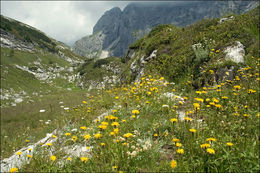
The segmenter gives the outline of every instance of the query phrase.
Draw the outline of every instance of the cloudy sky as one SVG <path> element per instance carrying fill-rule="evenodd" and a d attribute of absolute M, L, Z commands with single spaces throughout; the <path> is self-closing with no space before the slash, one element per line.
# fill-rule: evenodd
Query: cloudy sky
<path fill-rule="evenodd" d="M 92 30 L 94 26 L 98 20 L 104 13 L 106 11 L 114 7 L 120 7 L 122 11 L 129 2 L 127 1 L 35 1 L 1 1 L 1 14 L 8 17 L 12 18 L 30 25 L 44 32 L 48 35 L 54 38 L 67 44 L 71 45 L 77 40 L 84 36 L 92 34 Z"/>

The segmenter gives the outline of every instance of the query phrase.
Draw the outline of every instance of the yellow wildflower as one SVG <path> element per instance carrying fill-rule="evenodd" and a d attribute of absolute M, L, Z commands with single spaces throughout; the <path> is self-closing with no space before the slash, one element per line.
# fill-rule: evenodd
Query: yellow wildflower
<path fill-rule="evenodd" d="M 53 161 L 55 161 L 56 160 L 56 156 L 53 155 L 49 158 Z"/>
<path fill-rule="evenodd" d="M 67 161 L 71 161 L 71 157 L 69 157 L 68 156 Z"/>
<path fill-rule="evenodd" d="M 216 141 L 216 138 L 214 138 L 210 137 L 212 138 L 207 138 L 206 141 Z"/>
<path fill-rule="evenodd" d="M 74 143 L 77 139 L 77 136 L 73 136 L 72 139 Z"/>
<path fill-rule="evenodd" d="M 195 133 L 196 133 L 197 130 L 195 129 L 189 129 L 190 132 Z"/>
<path fill-rule="evenodd" d="M 207 152 L 211 154 L 215 154 L 215 150 L 211 148 L 207 148 Z"/>
<path fill-rule="evenodd" d="M 177 149 L 177 153 L 182 154 L 184 154 L 184 149 Z"/>
<path fill-rule="evenodd" d="M 200 108 L 200 107 L 199 103 L 193 103 L 194 108 L 195 110 L 199 110 Z"/>
<path fill-rule="evenodd" d="M 172 123 L 176 122 L 177 124 L 178 120 L 179 119 L 174 118 L 171 118 L 170 120 Z"/>
<path fill-rule="evenodd" d="M 99 144 L 103 147 L 105 146 L 105 143 L 103 143 Z"/>
<path fill-rule="evenodd" d="M 172 141 L 175 142 L 179 142 L 179 139 L 175 138 L 174 137 Z"/>
<path fill-rule="evenodd" d="M 81 161 L 85 163 L 89 160 L 88 159 L 87 157 L 81 157 Z"/>
<path fill-rule="evenodd" d="M 200 147 L 203 148 L 209 148 L 210 146 L 210 144 L 206 143 L 205 144 L 201 144 Z"/>
<path fill-rule="evenodd" d="M 178 147 L 181 147 L 182 145 L 182 144 L 177 142 L 175 145 Z"/>
<path fill-rule="evenodd" d="M 80 129 L 85 130 L 88 128 L 85 126 L 81 126 Z"/>
<path fill-rule="evenodd" d="M 31 157 L 33 156 L 28 154 L 27 157 L 29 158 L 33 158 Z"/>
<path fill-rule="evenodd" d="M 174 168 L 177 166 L 177 161 L 176 160 L 172 160 L 171 163 L 171 167 Z"/>
<path fill-rule="evenodd" d="M 119 123 L 118 122 L 114 122 L 110 125 L 114 127 L 118 127 L 119 125 Z"/>
<path fill-rule="evenodd" d="M 86 134 L 85 136 L 84 134 L 84 139 L 88 140 L 89 139 L 91 138 L 90 134 Z"/>
<path fill-rule="evenodd" d="M 127 133 L 123 135 L 125 138 L 129 138 L 133 136 L 132 133 Z"/>
<path fill-rule="evenodd" d="M 65 136 L 70 136 L 72 134 L 70 133 L 65 133 Z"/>
<path fill-rule="evenodd" d="M 226 144 L 226 145 L 231 147 L 232 145 L 233 147 L 233 143 L 229 142 L 227 143 Z"/>
<path fill-rule="evenodd" d="M 103 136 L 99 133 L 98 133 L 93 136 L 97 139 L 99 139 Z"/>
<path fill-rule="evenodd" d="M 18 168 L 14 167 L 16 168 L 11 168 L 9 172 L 11 173 L 18 172 Z"/>
<path fill-rule="evenodd" d="M 132 110 L 132 114 L 138 115 L 140 113 L 139 110 Z"/>

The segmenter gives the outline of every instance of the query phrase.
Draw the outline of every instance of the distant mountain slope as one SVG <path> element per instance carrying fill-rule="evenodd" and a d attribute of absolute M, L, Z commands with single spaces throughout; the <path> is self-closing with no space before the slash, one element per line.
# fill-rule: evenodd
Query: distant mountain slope
<path fill-rule="evenodd" d="M 256 1 L 208 1 L 186 2 L 181 3 L 172 2 L 162 3 L 155 2 L 150 4 L 134 3 L 127 5 L 123 11 L 116 7 L 106 12 L 99 20 L 94 27 L 92 36 L 85 37 L 77 41 L 74 46 L 74 52 L 84 56 L 89 56 L 93 55 L 98 58 L 103 51 L 108 51 L 111 56 L 124 56 L 128 46 L 135 41 L 138 35 L 142 36 L 144 30 L 149 31 L 151 27 L 154 27 L 159 24 L 173 24 L 179 26 L 185 26 L 191 24 L 204 18 L 213 18 L 222 16 L 231 12 L 239 14 L 247 11 L 255 7 L 259 3 Z"/>
<path fill-rule="evenodd" d="M 13 106 L 25 100 L 28 102 L 32 101 L 32 98 L 37 96 L 62 90 L 72 89 L 77 87 L 77 83 L 79 76 L 78 72 L 75 70 L 78 65 L 84 62 L 85 57 L 82 57 L 71 52 L 69 47 L 49 37 L 42 32 L 30 26 L 10 18 L 1 15 L 1 25 L 0 29 L 1 43 L 0 41 L 1 49 L 1 106 Z"/>

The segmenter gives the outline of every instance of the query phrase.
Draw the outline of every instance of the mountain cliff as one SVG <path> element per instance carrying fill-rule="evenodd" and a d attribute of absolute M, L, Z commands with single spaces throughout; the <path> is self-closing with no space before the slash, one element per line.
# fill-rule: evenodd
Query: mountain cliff
<path fill-rule="evenodd" d="M 185 2 L 179 3 L 175 2 L 159 3 L 132 3 L 126 6 L 123 11 L 116 7 L 106 12 L 97 22 L 93 29 L 93 35 L 85 37 L 77 41 L 74 46 L 74 52 L 84 56 L 93 56 L 99 57 L 102 53 L 102 51 L 106 51 L 108 56 L 123 56 L 126 52 L 128 46 L 141 36 L 151 30 L 149 29 L 160 24 L 173 24 L 177 26 L 186 26 L 191 24 L 204 18 L 214 18 L 231 13 L 235 13 L 238 14 L 243 13 L 255 7 L 259 3 L 255 1 L 201 1 L 197 2 Z"/>

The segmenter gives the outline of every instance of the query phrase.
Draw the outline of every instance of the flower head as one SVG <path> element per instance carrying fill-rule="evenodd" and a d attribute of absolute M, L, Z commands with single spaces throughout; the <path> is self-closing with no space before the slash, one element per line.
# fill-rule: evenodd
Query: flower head
<path fill-rule="evenodd" d="M 197 130 L 195 129 L 190 129 L 188 130 L 192 133 L 196 133 Z"/>
<path fill-rule="evenodd" d="M 179 119 L 174 118 L 171 118 L 170 120 L 172 123 L 176 122 L 177 124 L 178 120 Z"/>
<path fill-rule="evenodd" d="M 80 129 L 85 130 L 88 128 L 85 126 L 81 126 Z"/>
<path fill-rule="evenodd" d="M 132 114 L 138 115 L 140 113 L 139 110 L 132 110 Z"/>
<path fill-rule="evenodd" d="M 14 167 L 16 168 L 11 168 L 9 172 L 11 173 L 18 172 L 18 168 Z"/>
<path fill-rule="evenodd" d="M 53 161 L 55 161 L 56 160 L 56 156 L 53 155 L 49 158 Z"/>
<path fill-rule="evenodd" d="M 209 148 L 210 146 L 210 144 L 206 143 L 205 144 L 201 144 L 200 147 L 203 148 Z"/>
<path fill-rule="evenodd" d="M 85 163 L 89 160 L 88 159 L 87 157 L 81 157 L 81 161 Z"/>
<path fill-rule="evenodd" d="M 133 136 L 133 134 L 131 133 L 127 133 L 123 135 L 125 138 L 129 138 Z"/>
<path fill-rule="evenodd" d="M 91 138 L 90 134 L 86 134 L 85 136 L 84 134 L 84 139 L 88 140 L 89 139 Z"/>
<path fill-rule="evenodd" d="M 65 136 L 70 136 L 72 134 L 70 133 L 65 133 Z"/>
<path fill-rule="evenodd" d="M 177 166 L 177 161 L 176 160 L 172 160 L 171 163 L 171 167 L 174 168 Z"/>
<path fill-rule="evenodd" d="M 76 142 L 77 138 L 77 136 L 73 136 L 72 138 L 73 142 Z"/>
<path fill-rule="evenodd" d="M 99 133 L 98 133 L 93 136 L 97 139 L 99 139 L 103 136 Z"/>
<path fill-rule="evenodd" d="M 182 154 L 184 154 L 184 149 L 177 149 L 177 153 Z"/>
<path fill-rule="evenodd" d="M 215 154 L 215 150 L 211 148 L 207 148 L 207 152 L 211 154 Z"/>
<path fill-rule="evenodd" d="M 207 138 L 206 141 L 216 141 L 216 138 L 214 138 L 210 137 L 212 138 Z"/>
<path fill-rule="evenodd" d="M 226 144 L 226 145 L 231 147 L 232 145 L 233 147 L 233 143 L 229 142 L 227 143 Z"/>

